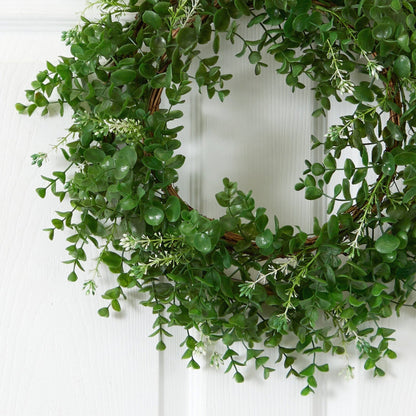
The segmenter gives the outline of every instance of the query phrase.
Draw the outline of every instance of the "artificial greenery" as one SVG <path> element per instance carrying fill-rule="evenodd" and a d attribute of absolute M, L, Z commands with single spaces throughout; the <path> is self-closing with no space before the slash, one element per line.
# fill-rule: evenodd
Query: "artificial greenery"
<path fill-rule="evenodd" d="M 73 125 L 57 145 L 67 162 L 66 170 L 54 172 L 37 192 L 42 199 L 48 191 L 58 197 L 63 207 L 47 230 L 52 240 L 56 230 L 68 229 L 69 281 L 76 281 L 86 259 L 85 245 L 92 243 L 98 250 L 97 267 L 105 264 L 114 275 L 115 287 L 102 294 L 107 303 L 98 313 L 105 317 L 120 308 L 129 291 L 138 291 L 146 298 L 140 304 L 152 308 L 155 318 L 153 335 L 158 337 L 157 349 L 163 350 L 170 326 L 184 327 L 184 356 L 190 367 L 198 368 L 197 355 L 209 341 L 224 345 L 211 355 L 212 363 L 233 372 L 237 383 L 244 380 L 242 368 L 251 362 L 268 377 L 280 361 L 288 374 L 305 379 L 304 395 L 316 389 L 316 373 L 328 371 L 327 354 L 345 354 L 347 344 L 355 344 L 366 368 L 381 376 L 385 373 L 379 365 L 383 357 L 396 358 L 390 344 L 394 330 L 383 326 L 383 319 L 409 305 L 409 296 L 414 292 L 416 267 L 416 132 L 416 1 L 380 0 L 252 0 L 174 0 L 170 2 L 153 0 L 99 0 L 100 17 L 93 21 L 83 17 L 80 25 L 62 35 L 73 56 L 61 57 L 56 65 L 49 62 L 27 92 L 28 105 L 17 104 L 18 111 L 31 115 L 38 108 L 44 116 L 53 108 L 73 111 Z M 306 162 L 306 169 L 295 188 L 304 191 L 306 199 L 328 198 L 328 221 L 322 225 L 315 219 L 312 235 L 267 216 L 265 208 L 256 208 L 253 198 L 227 179 L 216 199 L 224 209 L 224 216 L 210 220 L 184 202 L 177 193 L 178 170 L 186 159 L 179 152 L 181 127 L 171 127 L 183 114 L 176 108 L 195 84 L 210 97 L 218 96 L 221 101 L 230 93 L 225 86 L 231 75 L 223 74 L 217 63 L 222 43 L 238 43 L 257 74 L 267 65 L 262 61 L 265 53 L 274 56 L 277 73 L 286 76 L 286 83 L 294 89 L 306 87 L 301 80 L 310 77 L 318 107 L 313 116 L 324 116 L 331 106 L 331 99 L 347 101 L 355 107 L 352 113 L 341 117 L 340 124 L 332 126 L 325 137 L 312 137 L 312 148 L 322 146 L 326 155 L 321 163 Z M 241 35 L 240 24 L 259 27 L 259 38 L 248 39 Z M 87 292 L 96 292 L 95 276 L 83 285 Z M 197 47 L 210 43 L 213 52 L 203 57 Z M 46 153 L 33 154 L 33 163 L 42 166 Z M 342 180 L 333 180 L 335 171 L 343 175 Z M 159 108 L 162 94 L 167 108 Z M 353 152 L 359 155 L 355 162 L 350 158 Z M 351 75 L 361 71 L 360 78 Z M 244 347 L 246 354 L 236 352 Z"/>

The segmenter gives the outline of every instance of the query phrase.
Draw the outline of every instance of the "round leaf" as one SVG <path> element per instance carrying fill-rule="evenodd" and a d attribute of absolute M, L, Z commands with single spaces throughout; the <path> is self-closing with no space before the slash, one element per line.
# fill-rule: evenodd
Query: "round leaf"
<path fill-rule="evenodd" d="M 371 29 L 369 28 L 365 28 L 359 32 L 357 37 L 357 41 L 360 47 L 365 51 L 370 52 L 373 50 L 374 46 L 374 40 Z"/>
<path fill-rule="evenodd" d="M 408 152 L 399 152 L 394 158 L 396 164 L 399 165 L 407 165 L 416 163 L 416 153 Z"/>
<path fill-rule="evenodd" d="M 160 36 L 154 36 L 151 38 L 150 45 L 150 49 L 152 53 L 156 56 L 162 56 L 166 51 L 166 41 L 164 37 Z"/>
<path fill-rule="evenodd" d="M 204 254 L 208 254 L 210 252 L 212 248 L 211 241 L 208 235 L 203 233 L 199 233 L 195 235 L 194 242 L 194 247 L 199 251 Z"/>
<path fill-rule="evenodd" d="M 131 69 L 121 69 L 114 71 L 111 75 L 111 81 L 116 85 L 123 85 L 133 81 L 136 77 L 136 71 L 135 71 Z"/>
<path fill-rule="evenodd" d="M 171 158 L 173 154 L 173 151 L 160 148 L 156 148 L 154 152 L 154 156 L 160 161 L 165 162 Z"/>
<path fill-rule="evenodd" d="M 171 195 L 168 199 L 165 206 L 165 215 L 169 222 L 175 222 L 179 219 L 181 212 L 181 205 L 178 197 Z"/>
<path fill-rule="evenodd" d="M 393 25 L 389 23 L 381 23 L 379 24 L 373 28 L 372 33 L 375 39 L 380 41 L 381 40 L 389 39 L 392 36 L 393 32 Z"/>
<path fill-rule="evenodd" d="M 230 23 L 230 17 L 227 10 L 228 9 L 222 8 L 215 13 L 214 18 L 214 25 L 216 30 L 219 31 L 226 31 Z"/>
<path fill-rule="evenodd" d="M 410 60 L 407 56 L 403 55 L 400 55 L 395 61 L 393 65 L 393 69 L 397 76 L 401 78 L 406 78 L 410 75 L 411 71 L 411 64 Z"/>
<path fill-rule="evenodd" d="M 103 263 L 112 268 L 116 268 L 120 266 L 122 262 L 122 260 L 121 256 L 114 252 L 108 251 L 106 251 L 101 254 L 100 258 Z"/>
<path fill-rule="evenodd" d="M 260 53 L 256 51 L 252 51 L 249 55 L 249 61 L 251 64 L 255 64 L 259 62 L 261 59 L 261 55 Z"/>
<path fill-rule="evenodd" d="M 104 151 L 100 149 L 96 148 L 89 148 L 84 152 L 84 156 L 86 160 L 87 161 L 93 163 L 100 163 L 105 157 L 106 156 Z"/>
<path fill-rule="evenodd" d="M 356 99 L 362 102 L 370 102 L 374 101 L 374 95 L 372 91 L 367 85 L 363 84 L 359 86 L 355 86 L 353 94 Z"/>
<path fill-rule="evenodd" d="M 142 18 L 143 22 L 156 29 L 160 28 L 162 25 L 162 20 L 160 16 L 155 12 L 150 10 L 147 10 L 143 13 Z"/>
<path fill-rule="evenodd" d="M 114 154 L 113 157 L 115 168 L 114 177 L 117 179 L 123 179 L 130 171 L 134 166 L 136 162 L 137 158 L 137 154 L 132 146 L 127 146 L 122 149 Z"/>
<path fill-rule="evenodd" d="M 397 237 L 393 235 L 389 234 L 384 234 L 375 242 L 375 247 L 378 252 L 382 254 L 387 254 L 392 253 L 399 247 L 400 243 L 400 239 Z"/>
<path fill-rule="evenodd" d="M 305 198 L 309 200 L 312 200 L 320 198 L 323 194 L 323 191 L 320 189 L 314 186 L 307 186 L 305 190 Z"/>
<path fill-rule="evenodd" d="M 154 206 L 150 206 L 145 210 L 144 217 L 146 223 L 152 226 L 157 226 L 161 224 L 163 222 L 165 215 L 162 209 Z"/>
<path fill-rule="evenodd" d="M 181 29 L 178 33 L 178 34 L 176 38 L 178 44 L 181 48 L 186 49 L 190 48 L 197 40 L 197 36 L 194 28 L 189 26 Z"/>
<path fill-rule="evenodd" d="M 272 232 L 268 229 L 263 232 L 256 237 L 256 243 L 259 248 L 268 248 L 273 242 L 273 236 Z"/>

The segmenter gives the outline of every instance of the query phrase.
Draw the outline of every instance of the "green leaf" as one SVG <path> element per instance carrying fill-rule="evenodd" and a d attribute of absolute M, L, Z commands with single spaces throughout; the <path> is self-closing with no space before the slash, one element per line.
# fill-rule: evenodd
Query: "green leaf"
<path fill-rule="evenodd" d="M 98 314 L 102 317 L 109 317 L 109 309 L 107 307 L 103 307 L 105 308 L 102 308 L 98 310 Z"/>
<path fill-rule="evenodd" d="M 199 251 L 204 254 L 208 254 L 212 249 L 211 241 L 208 235 L 204 233 L 197 233 L 194 238 L 193 244 L 195 248 Z"/>
<path fill-rule="evenodd" d="M 142 159 L 143 164 L 150 169 L 155 170 L 159 170 L 163 169 L 163 163 L 155 157 L 153 156 L 147 156 Z"/>
<path fill-rule="evenodd" d="M 345 198 L 345 199 L 349 200 L 351 199 L 350 186 L 350 181 L 349 183 L 348 179 L 344 178 L 342 184 L 342 188 L 343 194 Z"/>
<path fill-rule="evenodd" d="M 375 247 L 378 252 L 382 254 L 386 254 L 393 253 L 400 245 L 400 239 L 392 234 L 387 234 L 387 233 L 382 235 L 382 236 L 378 238 L 375 244 Z"/>
<path fill-rule="evenodd" d="M 150 206 L 148 207 L 147 207 L 144 214 L 144 218 L 147 224 L 151 225 L 152 226 L 157 226 L 161 224 L 163 222 L 165 215 L 162 209 L 154 206 Z"/>
<path fill-rule="evenodd" d="M 44 198 L 46 194 L 46 188 L 36 188 L 36 193 L 42 198 Z"/>
<path fill-rule="evenodd" d="M 243 383 L 244 381 L 244 377 L 240 372 L 236 372 L 234 375 L 234 378 L 237 383 Z"/>
<path fill-rule="evenodd" d="M 303 390 L 302 388 L 301 394 L 302 396 L 306 396 L 310 394 L 312 392 L 313 392 L 312 388 L 310 386 L 306 386 Z"/>
<path fill-rule="evenodd" d="M 159 160 L 163 162 L 168 161 L 172 156 L 174 151 L 160 148 L 156 148 L 154 152 L 154 156 Z"/>
<path fill-rule="evenodd" d="M 113 299 L 111 303 L 111 305 L 113 309 L 114 310 L 118 312 L 122 311 L 121 310 L 121 307 L 119 301 L 117 299 Z"/>
<path fill-rule="evenodd" d="M 416 195 L 416 187 L 413 187 L 406 191 L 406 192 L 403 197 L 403 203 L 407 204 L 408 203 L 412 200 L 413 200 Z"/>
<path fill-rule="evenodd" d="M 304 369 L 300 372 L 300 375 L 308 377 L 313 375 L 315 370 L 315 366 L 314 364 L 310 364 L 309 366 Z"/>
<path fill-rule="evenodd" d="M 307 186 L 305 190 L 305 198 L 309 200 L 314 200 L 319 198 L 323 195 L 323 191 L 320 189 L 314 186 Z"/>
<path fill-rule="evenodd" d="M 358 307 L 366 303 L 362 300 L 359 300 L 353 296 L 351 294 L 348 299 L 348 303 L 349 302 L 351 306 L 356 307 Z"/>
<path fill-rule="evenodd" d="M 367 168 L 358 168 L 355 173 L 352 179 L 352 184 L 357 184 L 363 182 L 367 174 L 368 170 Z"/>
<path fill-rule="evenodd" d="M 191 47 L 197 40 L 197 35 L 194 28 L 189 26 L 182 28 L 178 33 L 176 40 L 178 44 L 181 48 L 186 50 L 187 49 Z"/>
<path fill-rule="evenodd" d="M 331 153 L 328 153 L 325 158 L 324 160 L 324 164 L 328 169 L 335 170 L 337 165 L 336 166 L 336 161 L 334 157 Z"/>
<path fill-rule="evenodd" d="M 86 161 L 93 163 L 99 163 L 104 160 L 104 159 L 106 155 L 104 151 L 98 148 L 88 148 L 84 153 L 84 157 Z"/>
<path fill-rule="evenodd" d="M 126 146 L 114 154 L 113 158 L 115 166 L 114 177 L 117 179 L 123 179 L 130 171 L 134 166 L 137 160 L 137 155 L 135 150 L 133 146 Z"/>
<path fill-rule="evenodd" d="M 37 92 L 34 97 L 34 101 L 37 106 L 40 107 L 48 106 L 49 102 L 41 92 Z"/>
<path fill-rule="evenodd" d="M 129 196 L 124 198 L 120 201 L 119 206 L 121 209 L 126 211 L 134 209 L 137 205 L 138 205 L 139 201 Z"/>
<path fill-rule="evenodd" d="M 166 41 L 164 37 L 160 36 L 153 36 L 150 41 L 150 42 L 149 46 L 152 53 L 156 56 L 161 56 L 165 54 L 166 50 Z"/>
<path fill-rule="evenodd" d="M 140 64 L 139 69 L 139 74 L 145 78 L 147 79 L 151 79 L 156 76 L 156 69 L 149 63 L 143 62 L 145 63 Z"/>
<path fill-rule="evenodd" d="M 245 0 L 234 0 L 235 7 L 242 13 L 247 16 L 250 16 L 250 9 Z"/>
<path fill-rule="evenodd" d="M 115 287 L 106 291 L 102 297 L 105 299 L 115 299 L 119 298 L 121 294 L 121 290 L 119 287 Z"/>
<path fill-rule="evenodd" d="M 355 86 L 353 94 L 356 99 L 361 102 L 370 102 L 374 101 L 374 95 L 371 89 L 366 85 L 362 83 L 361 85 L 357 86 Z"/>
<path fill-rule="evenodd" d="M 400 11 L 402 7 L 401 0 L 392 0 L 390 5 L 392 9 L 396 11 Z"/>
<path fill-rule="evenodd" d="M 166 348 L 166 347 L 165 343 L 161 340 L 157 343 L 156 348 L 156 350 L 160 351 L 164 351 Z"/>
<path fill-rule="evenodd" d="M 353 175 L 355 170 L 355 166 L 353 161 L 351 159 L 347 158 L 345 161 L 344 166 L 344 171 L 345 175 L 349 180 Z"/>
<path fill-rule="evenodd" d="M 397 358 L 397 354 L 392 350 L 388 350 L 386 351 L 388 358 L 393 359 Z"/>
<path fill-rule="evenodd" d="M 54 227 L 58 229 L 59 230 L 63 229 L 64 228 L 64 224 L 62 220 L 58 219 L 52 219 L 52 221 L 51 221 Z"/>
<path fill-rule="evenodd" d="M 165 206 L 165 213 L 166 217 L 169 222 L 175 222 L 179 219 L 181 212 L 181 206 L 179 198 L 175 196 L 171 195 L 167 200 Z"/>
<path fill-rule="evenodd" d="M 255 64 L 259 62 L 261 59 L 261 55 L 260 53 L 256 51 L 252 51 L 249 55 L 249 61 L 251 64 Z"/>
<path fill-rule="evenodd" d="M 178 169 L 184 164 L 185 160 L 185 156 L 178 154 L 166 162 L 166 166 L 173 169 Z"/>
<path fill-rule="evenodd" d="M 215 194 L 216 199 L 219 205 L 223 207 L 228 207 L 230 203 L 230 197 L 227 192 L 222 191 Z"/>
<path fill-rule="evenodd" d="M 230 23 L 230 17 L 228 12 L 226 8 L 221 8 L 215 13 L 213 21 L 214 22 L 214 26 L 216 30 L 222 32 L 222 31 L 226 31 Z"/>
<path fill-rule="evenodd" d="M 327 230 L 329 238 L 332 240 L 337 238 L 339 233 L 339 221 L 337 216 L 335 215 L 331 215 L 327 225 Z"/>
<path fill-rule="evenodd" d="M 169 9 L 171 6 L 170 2 L 160 1 L 153 6 L 153 8 L 158 15 L 161 16 L 165 16 L 169 15 Z"/>
<path fill-rule="evenodd" d="M 394 158 L 395 164 L 400 165 L 407 165 L 416 163 L 416 153 L 401 151 L 403 152 L 398 153 Z"/>
<path fill-rule="evenodd" d="M 155 29 L 159 29 L 162 25 L 162 20 L 160 16 L 155 12 L 150 10 L 147 10 L 143 13 L 142 18 L 143 22 Z"/>
<path fill-rule="evenodd" d="M 357 41 L 359 45 L 363 50 L 368 52 L 372 52 L 374 47 L 375 42 L 370 28 L 365 28 L 359 32 L 357 37 Z"/>
<path fill-rule="evenodd" d="M 393 24 L 391 23 L 379 23 L 373 28 L 372 33 L 374 38 L 379 41 L 389 39 L 393 34 Z"/>
<path fill-rule="evenodd" d="M 323 175 L 321 174 L 325 173 L 325 167 L 320 163 L 314 163 L 311 168 L 313 175 L 318 176 Z"/>
<path fill-rule="evenodd" d="M 390 131 L 392 139 L 395 141 L 402 141 L 403 139 L 403 135 L 402 131 L 398 125 L 389 120 L 387 123 L 388 130 Z"/>
<path fill-rule="evenodd" d="M 100 258 L 102 262 L 111 268 L 115 268 L 119 267 L 122 263 L 122 257 L 116 253 L 114 252 L 108 251 L 104 251 L 106 252 L 101 253 Z"/>
<path fill-rule="evenodd" d="M 213 44 L 211 45 L 213 45 L 213 49 L 214 53 L 218 53 L 219 51 L 220 42 L 220 38 L 218 34 L 219 33 L 217 33 L 214 38 Z"/>
<path fill-rule="evenodd" d="M 390 176 L 394 174 L 396 167 L 395 160 L 393 156 L 390 152 L 385 152 L 383 156 L 383 161 L 382 172 L 386 175 Z"/>
<path fill-rule="evenodd" d="M 388 287 L 380 283 L 376 282 L 372 288 L 371 290 L 371 294 L 374 296 L 379 296 L 383 291 L 384 290 Z"/>
<path fill-rule="evenodd" d="M 67 280 L 73 282 L 77 281 L 78 278 L 75 272 L 73 270 L 68 276 Z"/>
<path fill-rule="evenodd" d="M 266 230 L 257 236 L 255 241 L 256 241 L 257 246 L 260 248 L 266 248 L 270 247 L 273 242 L 273 236 L 272 232 L 268 229 L 266 229 Z"/>
<path fill-rule="evenodd" d="M 316 365 L 316 368 L 321 372 L 328 372 L 329 370 L 329 366 L 328 364 L 325 364 L 321 365 Z"/>
<path fill-rule="evenodd" d="M 408 78 L 411 73 L 411 62 L 409 58 L 405 55 L 401 55 L 395 59 L 393 66 L 393 69 L 396 74 L 399 78 Z"/>
<path fill-rule="evenodd" d="M 135 80 L 136 76 L 136 71 L 135 71 L 131 69 L 121 69 L 114 71 L 111 75 L 111 81 L 117 86 L 126 84 Z"/>
<path fill-rule="evenodd" d="M 16 110 L 20 113 L 22 113 L 26 110 L 27 106 L 26 106 L 21 103 L 16 103 L 15 106 Z"/>

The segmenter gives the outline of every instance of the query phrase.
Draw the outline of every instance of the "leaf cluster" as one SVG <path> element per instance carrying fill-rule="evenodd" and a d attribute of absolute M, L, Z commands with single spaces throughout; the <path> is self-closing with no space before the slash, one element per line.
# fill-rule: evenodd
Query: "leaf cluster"
<path fill-rule="evenodd" d="M 224 363 L 238 383 L 244 380 L 242 367 L 252 364 L 268 378 L 278 362 L 289 374 L 306 380 L 302 394 L 313 392 L 317 385 L 316 373 L 329 371 L 326 354 L 343 354 L 348 344 L 355 343 L 366 368 L 379 376 L 385 375 L 380 366 L 381 359 L 397 357 L 390 347 L 394 330 L 382 326 L 382 320 L 407 305 L 416 283 L 416 206 L 416 34 L 415 1 L 375 0 L 352 1 L 276 0 L 188 1 L 170 2 L 151 0 L 122 2 L 100 1 L 101 17 L 95 21 L 82 17 L 82 24 L 63 35 L 72 55 L 47 64 L 26 92 L 27 104 L 16 104 L 17 111 L 31 115 L 37 109 L 44 115 L 57 106 L 61 112 L 72 111 L 74 121 L 67 135 L 56 144 L 67 162 L 67 168 L 43 177 L 47 184 L 35 190 L 43 199 L 49 191 L 69 208 L 58 212 L 47 231 L 52 240 L 56 230 L 69 230 L 67 253 L 72 268 L 67 279 L 75 282 L 87 258 L 85 246 L 92 243 L 98 251 L 97 267 L 104 264 L 115 275 L 116 285 L 101 296 L 109 303 L 98 311 L 103 318 L 121 310 L 122 302 L 131 290 L 143 293 L 143 305 L 151 308 L 155 316 L 154 331 L 159 351 L 164 349 L 170 326 L 184 327 L 184 357 L 192 368 L 199 368 L 197 352 L 209 342 L 217 342 L 219 350 L 212 355 L 211 362 Z M 224 189 L 215 196 L 224 213 L 219 219 L 209 219 L 185 203 L 177 193 L 178 171 L 186 159 L 179 152 L 181 126 L 171 126 L 184 115 L 174 107 L 183 102 L 194 81 L 200 90 L 223 101 L 230 92 L 225 85 L 232 75 L 223 73 L 218 63 L 221 42 L 240 43 L 239 57 L 246 55 L 258 75 L 266 65 L 262 60 L 266 53 L 273 55 L 277 73 L 284 75 L 290 88 L 304 88 L 305 76 L 314 82 L 314 95 L 319 105 L 313 116 L 324 115 L 331 107 L 330 98 L 347 101 L 354 105 L 354 113 L 345 115 L 323 138 L 312 137 L 312 148 L 322 146 L 326 155 L 321 163 L 306 161 L 306 168 L 294 189 L 304 191 L 307 200 L 328 198 L 328 221 L 322 224 L 315 220 L 313 234 L 270 218 L 264 208 L 256 208 L 252 194 L 239 190 L 236 183 L 224 178 Z M 258 28 L 259 37 L 248 40 L 238 31 L 241 24 Z M 199 45 L 211 44 L 212 56 L 201 56 Z M 47 153 L 32 155 L 33 163 L 42 166 Z M 351 74 L 359 69 L 366 79 L 354 84 Z M 86 291 L 96 292 L 95 278 L 85 283 Z M 160 94 L 166 95 L 167 108 L 160 108 Z M 358 155 L 353 161 L 351 149 Z"/>

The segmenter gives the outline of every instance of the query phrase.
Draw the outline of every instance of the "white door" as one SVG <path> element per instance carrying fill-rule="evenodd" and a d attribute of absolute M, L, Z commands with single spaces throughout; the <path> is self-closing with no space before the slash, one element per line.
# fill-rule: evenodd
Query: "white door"
<path fill-rule="evenodd" d="M 355 369 L 355 378 L 347 381 L 342 373 L 346 365 L 345 358 L 331 359 L 332 371 L 320 378 L 316 395 L 303 398 L 299 393 L 304 384 L 295 379 L 286 379 L 284 368 L 279 368 L 266 382 L 252 369 L 248 369 L 245 384 L 236 384 L 230 375 L 209 367 L 207 359 L 201 356 L 202 370 L 190 370 L 180 358 L 183 352 L 178 345 L 182 338 L 180 330 L 172 331 L 178 336 L 169 339 L 167 351 L 159 354 L 155 349 L 155 339 L 148 338 L 153 320 L 151 312 L 137 306 L 137 300 L 130 298 L 120 315 L 113 315 L 109 320 L 100 318 L 95 311 L 102 305 L 100 296 L 86 297 L 81 290 L 82 281 L 73 285 L 65 280 L 69 268 L 60 262 L 65 258 L 65 234 L 59 235 L 52 244 L 41 229 L 48 227 L 52 213 L 60 208 L 55 200 L 38 198 L 33 190 L 41 184 L 40 175 L 57 169 L 62 162 L 59 153 L 51 153 L 49 162 L 40 170 L 30 165 L 30 154 L 47 150 L 64 133 L 69 119 L 19 116 L 14 109 L 15 102 L 24 100 L 24 92 L 46 61 L 67 53 L 59 33 L 77 22 L 76 12 L 84 9 L 84 0 L 22 0 L 17 3 L 3 1 L 0 13 L 0 128 L 1 132 L 0 173 L 1 177 L 0 256 L 0 416 L 132 416 L 251 415 L 324 416 L 329 415 L 386 416 L 392 414 L 416 415 L 416 404 L 414 400 L 416 363 L 414 351 L 413 311 L 403 310 L 400 320 L 392 318 L 384 325 L 397 328 L 395 348 L 399 356 L 394 362 L 385 362 L 386 377 L 375 379 L 363 370 L 353 348 L 348 360 Z M 320 155 L 309 152 L 311 134 L 325 135 L 327 123 L 332 124 L 343 111 L 343 104 L 334 108 L 326 121 L 310 118 L 315 104 L 310 88 L 292 94 L 284 79 L 275 73 L 273 63 L 258 78 L 245 58 L 234 58 L 238 45 L 223 50 L 222 69 L 235 75 L 229 86 L 232 92 L 223 104 L 194 92 L 184 106 L 185 115 L 184 152 L 188 157 L 181 176 L 181 194 L 192 205 L 212 217 L 222 213 L 213 195 L 220 190 L 223 176 L 237 181 L 243 190 L 253 189 L 257 204 L 278 215 L 281 222 L 311 229 L 314 215 L 324 219 L 325 209 L 320 203 L 307 202 L 293 188 L 304 167 L 304 159 L 319 159 Z M 101 290 L 112 283 L 104 271 L 99 282 Z"/>

